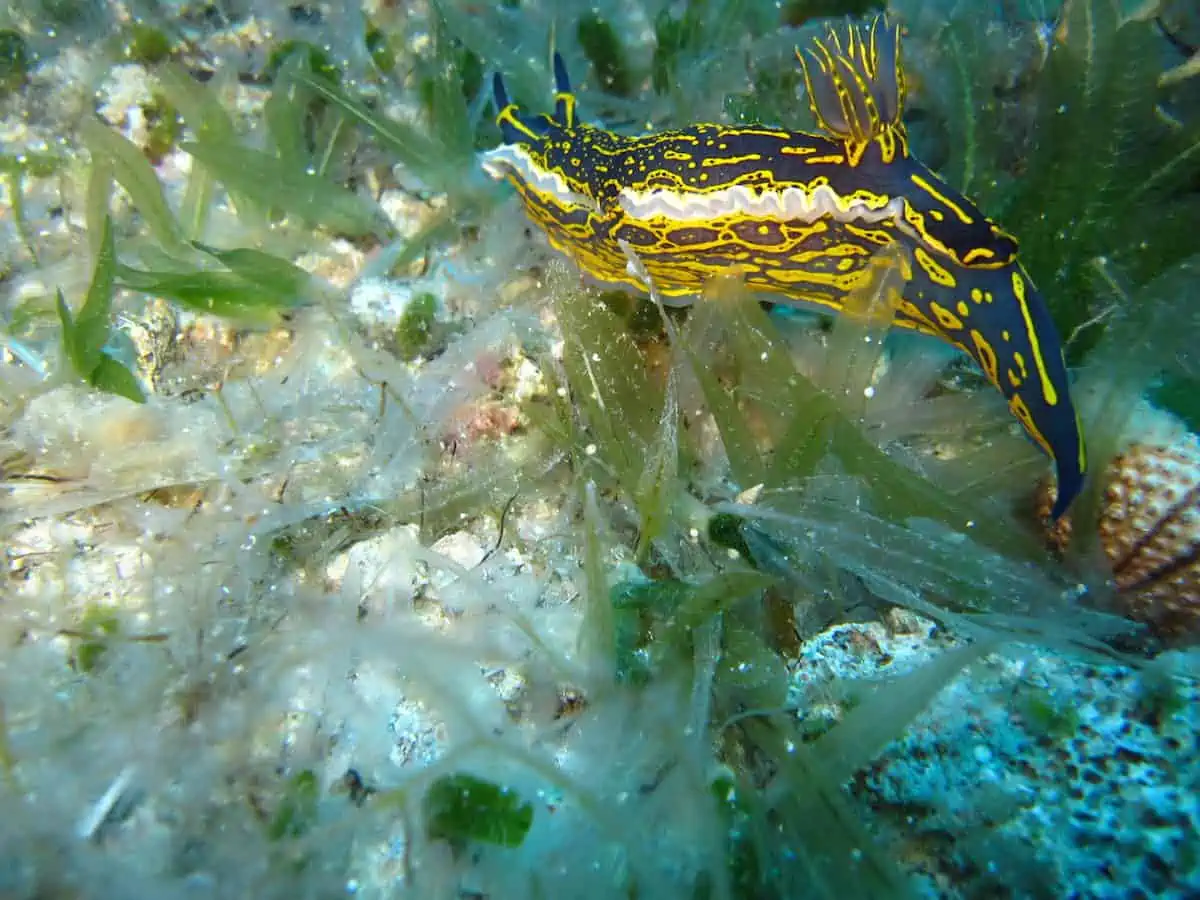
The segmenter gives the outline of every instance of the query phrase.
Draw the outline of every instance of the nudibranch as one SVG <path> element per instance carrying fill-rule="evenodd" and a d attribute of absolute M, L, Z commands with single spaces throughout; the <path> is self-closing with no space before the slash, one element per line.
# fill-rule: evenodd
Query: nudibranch
<path fill-rule="evenodd" d="M 483 155 L 482 165 L 495 178 L 506 178 L 516 187 L 527 213 L 555 246 L 595 279 L 680 301 L 700 295 L 707 280 L 719 274 L 739 274 L 751 288 L 780 295 L 779 300 L 840 310 L 847 295 L 872 275 L 867 262 L 880 247 L 897 242 L 906 248 L 905 285 L 894 324 L 943 339 L 973 357 L 1033 441 L 1053 460 L 1058 480 L 1052 517 L 1060 518 L 1081 489 L 1087 462 L 1059 338 L 1044 301 L 1017 259 L 1017 242 L 966 198 L 911 155 L 902 119 L 905 87 L 897 26 L 881 18 L 815 39 L 803 54 L 797 49 L 811 108 L 822 133 L 795 132 L 773 127 L 707 124 L 636 137 L 622 136 L 577 120 L 575 100 L 561 56 L 554 55 L 554 114 L 529 114 L 510 101 L 499 73 L 493 85 L 503 144 Z"/>

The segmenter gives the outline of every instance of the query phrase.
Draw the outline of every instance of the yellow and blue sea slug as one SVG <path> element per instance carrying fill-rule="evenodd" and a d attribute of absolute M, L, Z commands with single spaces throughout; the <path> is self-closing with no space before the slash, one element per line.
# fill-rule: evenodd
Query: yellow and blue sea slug
<path fill-rule="evenodd" d="M 751 288 L 780 295 L 779 300 L 840 310 L 846 297 L 872 275 L 867 262 L 879 248 L 896 242 L 906 248 L 905 285 L 894 324 L 941 338 L 970 355 L 1006 399 L 1010 410 L 1036 444 L 1055 462 L 1058 488 L 1052 515 L 1057 520 L 1080 491 L 1086 467 L 1084 446 L 1058 334 L 1044 301 L 1017 259 L 1017 242 L 962 195 L 911 155 L 901 115 L 906 94 L 897 27 L 881 19 L 829 33 L 798 54 L 810 104 L 822 133 L 795 132 L 773 127 L 708 124 L 630 138 L 576 120 L 575 100 L 561 57 L 554 57 L 555 107 L 552 115 L 526 113 L 510 100 L 498 73 L 493 89 L 504 143 L 482 156 L 486 171 L 515 185 L 529 217 L 545 231 L 551 244 L 599 281 L 646 290 L 646 278 L 663 299 L 695 298 L 717 274 L 738 273 Z"/>

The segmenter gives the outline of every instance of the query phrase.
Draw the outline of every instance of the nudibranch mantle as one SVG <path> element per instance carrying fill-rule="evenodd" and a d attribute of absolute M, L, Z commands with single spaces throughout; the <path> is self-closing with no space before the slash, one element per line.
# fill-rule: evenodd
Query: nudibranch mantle
<path fill-rule="evenodd" d="M 1051 516 L 1060 517 L 1081 489 L 1087 462 L 1058 335 L 1045 303 L 1017 259 L 1017 242 L 965 197 L 911 155 L 902 119 L 905 90 L 898 29 L 881 18 L 815 39 L 799 58 L 819 134 L 762 126 L 695 125 L 684 129 L 628 138 L 576 120 L 574 99 L 562 60 L 556 54 L 554 115 L 529 115 L 510 102 L 499 74 L 494 83 L 503 144 L 481 156 L 484 170 L 515 185 L 527 213 L 553 244 L 596 280 L 644 291 L 651 285 L 663 299 L 689 303 L 715 275 L 738 273 L 750 287 L 778 295 L 783 301 L 841 310 L 846 297 L 872 276 L 868 262 L 877 250 L 898 241 L 912 255 L 894 325 L 939 337 L 971 356 L 1002 395 L 1027 434 L 1055 463 L 1059 490 Z"/>

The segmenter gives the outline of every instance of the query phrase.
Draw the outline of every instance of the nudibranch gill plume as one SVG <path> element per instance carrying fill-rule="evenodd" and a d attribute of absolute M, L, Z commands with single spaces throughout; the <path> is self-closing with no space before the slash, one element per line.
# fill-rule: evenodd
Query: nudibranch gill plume
<path fill-rule="evenodd" d="M 493 88 L 504 143 L 482 156 L 486 171 L 515 185 L 529 217 L 544 230 L 551 244 L 599 281 L 646 291 L 646 277 L 660 297 L 679 300 L 696 297 L 714 275 L 737 273 L 753 289 L 776 294 L 781 301 L 840 310 L 847 296 L 871 276 L 868 260 L 882 247 L 897 243 L 907 249 L 903 294 L 893 324 L 941 338 L 971 356 L 1002 395 L 1025 432 L 1055 463 L 1058 491 L 1051 515 L 1060 518 L 1081 489 L 1086 468 L 1085 450 L 1058 335 L 1044 300 L 1017 259 L 1017 242 L 966 198 L 911 155 L 902 119 L 905 91 L 898 27 L 883 18 L 830 31 L 797 55 L 820 134 L 762 126 L 701 125 L 629 138 L 580 121 L 562 57 L 554 55 L 555 107 L 552 115 L 526 113 L 510 101 L 499 73 Z"/>

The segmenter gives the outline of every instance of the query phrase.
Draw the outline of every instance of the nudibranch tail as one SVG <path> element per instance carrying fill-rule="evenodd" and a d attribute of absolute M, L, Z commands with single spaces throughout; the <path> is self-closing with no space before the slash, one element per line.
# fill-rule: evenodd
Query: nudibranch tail
<path fill-rule="evenodd" d="M 1057 489 L 1056 499 L 1051 511 L 1051 519 L 1057 521 L 1063 516 L 1083 489 L 1086 469 L 1085 447 L 1082 437 L 1082 427 L 1077 414 L 1073 414 L 1074 421 L 1069 430 L 1069 442 L 1074 444 L 1077 451 L 1074 455 L 1067 453 L 1055 457 Z"/>
<path fill-rule="evenodd" d="M 939 263 L 930 252 L 919 246 L 913 250 L 914 266 L 895 320 L 897 325 L 942 337 L 973 358 L 987 378 L 1004 396 L 1010 412 L 1031 440 L 1053 461 L 1057 472 L 1058 496 L 1052 513 L 1056 519 L 1064 513 L 1081 490 L 1086 469 L 1085 446 L 1081 426 L 1070 396 L 1070 380 L 1056 329 L 1045 302 L 1021 266 L 1014 260 L 1001 267 L 957 265 L 945 258 Z"/>
<path fill-rule="evenodd" d="M 1016 365 L 999 374 L 1004 380 L 999 387 L 1008 400 L 1010 411 L 1053 461 L 1056 470 L 1057 494 L 1050 516 L 1057 521 L 1081 492 L 1087 467 L 1086 448 L 1082 427 L 1070 395 L 1070 381 L 1057 330 L 1044 300 L 1022 267 L 1016 265 L 1007 271 L 1012 290 L 1003 299 L 1012 319 L 1012 340 L 1008 341 L 1009 357 Z M 1026 355 L 1013 350 L 1022 343 L 1026 346 Z M 1017 337 L 1018 330 L 1025 333 L 1023 340 Z"/>

